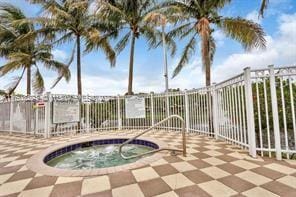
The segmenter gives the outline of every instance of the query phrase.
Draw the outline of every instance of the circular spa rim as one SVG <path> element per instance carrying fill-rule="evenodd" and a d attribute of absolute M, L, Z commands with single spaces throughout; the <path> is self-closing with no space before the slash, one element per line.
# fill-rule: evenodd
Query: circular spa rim
<path fill-rule="evenodd" d="M 101 175 L 127 170 L 138 168 L 142 167 L 162 158 L 164 154 L 160 152 L 157 152 L 151 155 L 146 156 L 137 160 L 135 162 L 117 166 L 112 167 L 100 168 L 72 170 L 70 169 L 64 169 L 52 167 L 46 164 L 49 159 L 49 155 L 57 151 L 61 150 L 61 151 L 67 147 L 74 145 L 79 144 L 90 142 L 105 140 L 110 140 L 110 141 L 118 139 L 118 140 L 123 139 L 128 139 L 133 136 L 125 136 L 121 137 L 117 136 L 103 136 L 99 137 L 95 137 L 85 138 L 55 145 L 52 146 L 46 149 L 41 151 L 34 155 L 28 160 L 26 164 L 27 168 L 35 172 L 40 173 L 44 175 L 55 176 L 64 176 L 81 177 L 90 176 Z M 168 147 L 166 143 L 153 138 L 141 137 L 136 140 L 141 140 L 156 145 L 157 149 L 166 148 Z M 67 152 L 61 153 L 63 154 Z"/>

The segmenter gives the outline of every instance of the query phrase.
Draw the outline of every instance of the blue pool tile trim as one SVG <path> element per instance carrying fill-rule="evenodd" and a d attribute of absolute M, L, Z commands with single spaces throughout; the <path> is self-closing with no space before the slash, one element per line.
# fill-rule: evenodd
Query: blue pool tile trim
<path fill-rule="evenodd" d="M 102 139 L 93 141 L 89 141 L 71 145 L 65 147 L 57 150 L 51 153 L 44 158 L 44 162 L 46 163 L 51 160 L 66 153 L 70 152 L 77 149 L 82 148 L 100 145 L 113 144 L 121 144 L 129 139 L 121 139 L 117 138 L 115 139 Z M 134 144 L 146 146 L 150 147 L 154 149 L 159 149 L 159 146 L 156 144 L 152 142 L 144 140 L 136 139 L 132 141 L 128 144 Z"/>

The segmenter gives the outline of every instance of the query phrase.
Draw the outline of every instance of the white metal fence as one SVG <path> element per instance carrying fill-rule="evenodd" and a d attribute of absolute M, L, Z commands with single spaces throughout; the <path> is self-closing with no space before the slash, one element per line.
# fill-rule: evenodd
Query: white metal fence
<path fill-rule="evenodd" d="M 260 155 L 275 156 L 279 159 L 283 157 L 291 160 L 296 152 L 296 122 L 295 118 L 296 92 L 296 66 L 275 68 L 271 65 L 268 69 L 252 70 L 247 68 L 240 74 L 225 81 L 209 87 L 178 92 L 154 94 L 153 93 L 136 95 L 145 99 L 145 118 L 130 119 L 125 116 L 125 100 L 128 96 L 86 96 L 80 97 L 73 95 L 55 95 L 47 94 L 42 96 L 18 97 L 3 100 L 0 104 L 0 131 L 23 133 L 39 135 L 46 137 L 76 133 L 91 132 L 104 130 L 127 129 L 132 130 L 148 128 L 170 115 L 177 114 L 185 119 L 187 132 L 209 135 L 235 144 L 248 149 L 252 156 Z M 80 122 L 53 124 L 53 106 L 54 102 L 79 103 Z M 158 129 L 181 130 L 181 123 L 173 120 L 168 122 Z M 42 104 L 36 107 L 36 103 Z"/>

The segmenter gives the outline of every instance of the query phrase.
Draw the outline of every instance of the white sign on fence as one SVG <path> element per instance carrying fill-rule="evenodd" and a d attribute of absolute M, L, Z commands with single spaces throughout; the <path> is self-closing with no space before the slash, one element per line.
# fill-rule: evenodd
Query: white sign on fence
<path fill-rule="evenodd" d="M 53 102 L 53 123 L 56 124 L 60 123 L 79 122 L 80 120 L 80 111 L 79 102 L 72 103 L 60 102 Z"/>
<path fill-rule="evenodd" d="M 125 110 L 126 118 L 145 118 L 145 98 L 136 96 L 132 96 L 125 99 Z"/>

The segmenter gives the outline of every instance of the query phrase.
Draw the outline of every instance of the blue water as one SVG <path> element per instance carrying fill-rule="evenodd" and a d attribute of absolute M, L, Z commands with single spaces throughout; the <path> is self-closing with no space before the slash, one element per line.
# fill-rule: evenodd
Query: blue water
<path fill-rule="evenodd" d="M 104 145 L 78 149 L 65 154 L 55 158 L 47 162 L 48 166 L 64 169 L 73 169 L 71 170 L 80 169 L 90 169 L 117 166 L 134 162 L 140 158 L 129 159 L 127 160 L 123 159 L 119 154 L 119 145 L 113 144 L 108 145 Z M 129 144 L 123 147 L 123 151 L 124 155 L 129 156 L 136 155 L 153 150 L 151 147 L 133 144 Z"/>

